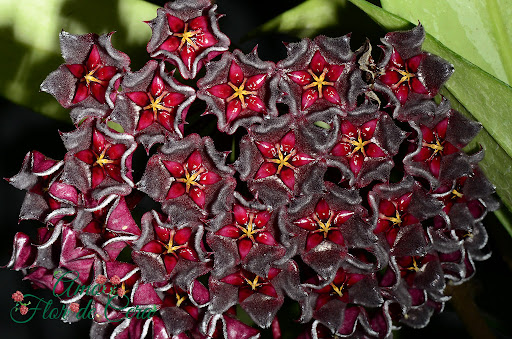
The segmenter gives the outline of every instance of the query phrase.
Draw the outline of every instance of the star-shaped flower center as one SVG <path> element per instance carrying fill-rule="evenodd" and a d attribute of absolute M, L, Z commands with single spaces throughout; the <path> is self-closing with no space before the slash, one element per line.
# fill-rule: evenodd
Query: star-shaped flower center
<path fill-rule="evenodd" d="M 324 68 L 321 74 L 318 76 L 310 69 L 308 69 L 308 73 L 311 75 L 314 81 L 303 88 L 304 90 L 309 88 L 316 87 L 317 87 L 318 92 L 319 94 L 319 98 L 322 98 L 323 94 L 322 87 L 325 86 L 334 86 L 334 83 L 332 82 L 325 81 L 326 74 L 330 71 L 326 68 Z"/>
<path fill-rule="evenodd" d="M 414 257 L 412 259 L 412 266 L 408 267 L 407 266 L 407 270 L 414 271 L 414 272 L 418 272 L 420 269 L 420 267 L 418 266 L 416 261 Z"/>
<path fill-rule="evenodd" d="M 254 213 L 249 213 L 249 220 L 245 226 L 240 226 L 237 222 L 236 227 L 239 228 L 242 232 L 243 234 L 241 235 L 239 239 L 245 238 L 246 237 L 250 239 L 253 243 L 255 242 L 254 235 L 260 232 L 264 231 L 264 229 L 260 229 L 254 228 L 254 224 L 253 221 L 255 217 Z"/>
<path fill-rule="evenodd" d="M 395 84 L 391 87 L 396 88 L 399 86 L 404 82 L 408 82 L 407 83 L 410 87 L 410 84 L 409 83 L 411 78 L 415 77 L 415 74 L 408 72 L 407 68 L 406 66 L 406 70 L 394 69 L 396 71 L 402 76 L 400 80 Z"/>
<path fill-rule="evenodd" d="M 284 155 L 279 144 L 276 144 L 275 147 L 278 153 L 278 157 L 273 159 L 265 159 L 266 161 L 271 162 L 278 164 L 277 173 L 279 175 L 283 167 L 287 167 L 293 170 L 295 169 L 295 167 L 289 163 L 290 159 L 296 154 L 296 150 L 292 149 L 290 153 L 286 155 Z"/>
<path fill-rule="evenodd" d="M 320 220 L 316 214 L 317 213 L 313 214 L 313 218 L 316 222 L 319 228 L 320 229 L 314 232 L 323 232 L 324 236 L 324 238 L 327 238 L 329 231 L 333 230 L 336 227 L 332 227 L 331 224 L 334 217 L 334 215 L 331 211 L 328 219 L 325 223 Z"/>
<path fill-rule="evenodd" d="M 203 185 L 198 182 L 200 178 L 199 176 L 205 171 L 204 167 L 199 168 L 196 172 L 190 173 L 189 172 L 186 165 L 185 165 L 184 170 L 185 174 L 185 178 L 177 178 L 176 181 L 184 183 L 186 186 L 186 193 L 189 193 L 191 185 L 192 186 L 197 186 L 202 189 L 205 189 L 204 185 Z"/>
<path fill-rule="evenodd" d="M 187 299 L 187 296 L 186 295 L 180 296 L 177 291 L 176 294 L 176 307 L 180 307 L 183 302 Z"/>
<path fill-rule="evenodd" d="M 360 130 L 358 130 L 358 136 L 357 140 L 345 138 L 342 139 L 342 141 L 350 143 L 354 147 L 351 153 L 350 153 L 349 157 L 354 155 L 355 154 L 359 151 L 366 157 L 366 153 L 364 147 L 370 143 L 370 140 L 363 141 Z"/>
<path fill-rule="evenodd" d="M 242 108 L 246 108 L 247 104 L 245 102 L 245 96 L 250 95 L 255 95 L 258 93 L 255 91 L 249 91 L 245 90 L 245 85 L 247 80 L 245 77 L 242 83 L 239 87 L 238 87 L 231 82 L 228 82 L 228 85 L 232 88 L 234 92 L 231 96 L 226 99 L 227 103 L 236 98 L 238 98 L 242 104 Z"/>
<path fill-rule="evenodd" d="M 106 147 L 98 157 L 97 155 L 97 159 L 94 164 L 94 165 L 98 165 L 103 168 L 103 166 L 107 164 L 114 163 L 114 160 L 109 159 L 105 157 L 105 154 L 107 150 Z"/>
<path fill-rule="evenodd" d="M 97 65 L 95 68 L 87 73 L 82 80 L 83 81 L 85 80 L 87 87 L 91 82 L 95 82 L 98 83 L 102 85 L 105 85 L 105 81 L 100 80 L 93 76 L 96 71 L 101 67 L 101 65 Z"/>
<path fill-rule="evenodd" d="M 435 137 L 437 142 L 428 144 L 430 143 L 423 142 L 422 146 L 430 148 L 434 150 L 430 158 L 430 160 L 438 153 L 443 151 L 444 149 L 444 147 L 442 145 L 443 142 L 440 141 L 437 135 Z"/>
<path fill-rule="evenodd" d="M 249 279 L 244 277 L 244 279 L 249 286 L 250 286 L 253 291 L 257 289 L 259 287 L 263 285 L 263 283 L 259 282 L 258 281 L 260 277 L 257 274 L 256 277 L 252 281 Z"/>
<path fill-rule="evenodd" d="M 463 197 L 463 194 L 459 192 L 455 189 L 453 189 L 451 193 L 452 193 L 452 199 L 461 198 Z"/>
<path fill-rule="evenodd" d="M 157 98 L 153 98 L 152 94 L 148 92 L 149 101 L 150 99 L 150 104 L 146 106 L 143 108 L 144 110 L 151 109 L 153 110 L 154 117 L 156 120 L 157 116 L 158 110 L 163 110 L 169 112 L 171 112 L 171 108 L 165 106 L 161 104 L 161 102 L 165 96 L 166 97 L 169 93 L 167 91 L 163 91 L 163 93 L 159 96 Z"/>
<path fill-rule="evenodd" d="M 339 297 L 343 297 L 343 291 L 345 287 L 345 283 L 347 282 L 342 282 L 344 283 L 340 286 L 339 287 L 332 283 L 330 285 L 332 288 L 334 292 L 333 294 L 337 294 Z"/>
<path fill-rule="evenodd" d="M 172 254 L 176 256 L 178 255 L 175 252 L 180 249 L 183 248 L 187 247 L 188 244 L 176 245 L 174 245 L 174 237 L 175 233 L 173 230 L 170 235 L 169 241 L 167 245 L 164 244 L 164 248 L 165 247 L 167 251 L 166 253 L 168 254 Z"/>
<path fill-rule="evenodd" d="M 398 225 L 399 227 L 402 222 L 399 211 L 397 210 L 395 213 L 395 217 L 393 217 L 383 216 L 382 218 L 390 221 L 391 223 L 392 221 L 393 226 Z"/>
<path fill-rule="evenodd" d="M 188 31 L 188 23 L 185 23 L 185 25 L 183 33 L 174 33 L 175 36 L 180 37 L 181 37 L 181 41 L 178 50 L 182 50 L 181 49 L 185 43 L 187 43 L 191 46 L 192 46 L 194 50 L 198 50 L 199 48 L 195 42 L 191 39 L 201 32 L 201 30 L 198 30 Z"/>

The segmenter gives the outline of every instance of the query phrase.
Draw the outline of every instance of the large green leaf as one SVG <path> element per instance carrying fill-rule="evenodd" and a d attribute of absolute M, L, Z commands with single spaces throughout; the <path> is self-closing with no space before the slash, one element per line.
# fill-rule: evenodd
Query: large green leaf
<path fill-rule="evenodd" d="M 39 92 L 39 85 L 49 73 L 63 63 L 60 53 L 58 37 L 62 29 L 74 34 L 85 34 L 91 32 L 101 34 L 118 30 L 113 39 L 114 46 L 132 57 L 132 67 L 137 70 L 147 58 L 144 47 L 150 37 L 150 28 L 141 21 L 153 19 L 156 15 L 156 6 L 141 0 L 104 1 L 100 0 L 74 1 L 64 0 L 1 0 L 0 5 L 0 45 L 2 49 L 0 60 L 2 67 L 2 80 L 0 84 L 0 95 L 18 104 L 27 106 L 36 111 L 57 119 L 69 121 L 68 113 L 48 94 Z"/>
<path fill-rule="evenodd" d="M 455 52 L 506 83 L 512 83 L 512 19 L 512 0 L 427 0 L 382 0 L 381 4 L 384 9 L 413 23 L 420 21 L 428 32 L 446 46 Z"/>

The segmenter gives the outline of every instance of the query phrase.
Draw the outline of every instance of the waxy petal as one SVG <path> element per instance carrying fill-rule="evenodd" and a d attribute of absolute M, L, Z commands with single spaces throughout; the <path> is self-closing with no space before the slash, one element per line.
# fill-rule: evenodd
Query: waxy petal
<path fill-rule="evenodd" d="M 333 220 L 333 224 L 337 226 L 339 226 L 344 223 L 354 215 L 354 212 L 352 211 L 337 211 Z"/>
<path fill-rule="evenodd" d="M 81 151 L 76 153 L 75 156 L 76 157 L 82 161 L 90 165 L 94 164 L 96 160 L 96 157 L 92 151 L 88 149 Z"/>
<path fill-rule="evenodd" d="M 225 84 L 221 84 L 212 87 L 208 89 L 208 92 L 217 97 L 222 99 L 226 99 L 231 96 L 234 92 L 232 88 L 229 85 Z"/>
<path fill-rule="evenodd" d="M 236 222 L 240 225 L 244 225 L 248 223 L 249 219 L 248 213 L 246 209 L 243 207 L 239 205 L 234 205 L 233 210 L 234 217 Z"/>
<path fill-rule="evenodd" d="M 82 101 L 88 97 L 89 95 L 89 90 L 87 86 L 83 83 L 82 82 L 78 83 L 76 91 L 74 98 L 72 102 L 74 104 Z"/>
<path fill-rule="evenodd" d="M 117 72 L 117 68 L 113 66 L 106 66 L 98 69 L 94 74 L 95 77 L 100 80 L 108 82 Z"/>
<path fill-rule="evenodd" d="M 98 166 L 94 166 L 93 168 L 92 166 L 91 174 L 92 188 L 94 188 L 101 184 L 105 178 L 105 174 L 104 170 L 100 167 Z"/>
<path fill-rule="evenodd" d="M 316 221 L 309 217 L 304 217 L 306 218 L 302 218 L 294 222 L 294 224 L 301 228 L 302 228 L 309 231 L 315 231 L 318 227 Z"/>
<path fill-rule="evenodd" d="M 102 104 L 104 104 L 106 101 L 105 95 L 106 91 L 106 87 L 98 83 L 94 82 L 95 83 L 91 83 L 89 86 L 91 93 L 96 100 Z"/>
<path fill-rule="evenodd" d="M 319 51 L 316 51 L 314 55 L 311 60 L 310 67 L 313 72 L 318 75 L 321 74 L 326 66 L 326 61 Z"/>
<path fill-rule="evenodd" d="M 232 61 L 229 72 L 229 79 L 231 83 L 237 87 L 239 87 L 242 83 L 244 79 L 244 75 L 242 70 L 238 64 L 234 61 Z"/>
<path fill-rule="evenodd" d="M 340 103 L 340 99 L 339 95 L 336 90 L 333 86 L 325 86 L 322 91 L 323 91 L 323 97 L 328 101 L 334 104 L 338 104 Z"/>
<path fill-rule="evenodd" d="M 143 107 L 147 106 L 150 102 L 149 97 L 146 92 L 143 92 L 139 91 L 137 92 L 130 92 L 126 93 L 126 96 L 132 101 L 136 104 L 141 107 Z"/>
<path fill-rule="evenodd" d="M 341 129 L 343 135 L 349 138 L 350 138 L 354 139 L 358 137 L 358 134 L 357 129 L 353 124 L 346 120 L 342 122 Z"/>
<path fill-rule="evenodd" d="M 75 77 L 80 79 L 84 77 L 86 73 L 86 69 L 83 65 L 79 64 L 73 64 L 71 65 L 66 65 L 66 66 L 68 69 Z"/>
<path fill-rule="evenodd" d="M 342 233 L 338 230 L 333 230 L 328 234 L 327 239 L 334 243 L 335 243 L 341 246 L 344 246 L 344 239 Z"/>
<path fill-rule="evenodd" d="M 140 115 L 137 127 L 137 131 L 143 130 L 144 129 L 151 125 L 154 121 L 154 115 L 152 110 L 144 110 Z"/>
<path fill-rule="evenodd" d="M 308 155 L 304 153 L 298 153 L 292 158 L 291 163 L 292 165 L 296 167 L 299 167 L 307 164 L 314 160 L 314 158 L 313 158 Z"/>
<path fill-rule="evenodd" d="M 167 18 L 167 21 L 171 32 L 176 33 L 181 33 L 184 31 L 184 27 L 185 25 L 184 21 L 177 17 L 170 15 L 171 14 L 166 14 Z"/>
<path fill-rule="evenodd" d="M 195 187 L 190 190 L 189 195 L 192 199 L 199 207 L 204 208 L 205 203 L 206 199 L 206 196 L 204 191 L 197 187 Z"/>
<path fill-rule="evenodd" d="M 255 224 L 257 228 L 262 228 L 265 226 L 266 226 L 270 219 L 271 215 L 271 213 L 265 210 L 257 213 L 255 218 L 254 220 L 254 224 Z"/>
<path fill-rule="evenodd" d="M 309 84 L 313 81 L 313 79 L 309 73 L 305 71 L 295 71 L 287 74 L 290 79 L 294 82 L 302 86 L 305 86 Z"/>
<path fill-rule="evenodd" d="M 160 124 L 169 131 L 173 131 L 174 116 L 168 112 L 164 111 L 159 111 L 158 116 L 157 114 L 157 119 Z"/>
<path fill-rule="evenodd" d="M 153 240 L 145 244 L 141 249 L 141 251 L 149 252 L 159 254 L 164 253 L 166 250 L 164 246 L 159 241 Z"/>
<path fill-rule="evenodd" d="M 280 173 L 280 177 L 283 182 L 286 186 L 292 190 L 294 189 L 295 181 L 295 177 L 294 172 L 292 169 L 288 168 L 283 168 Z"/>
<path fill-rule="evenodd" d="M 150 90 L 151 95 L 152 93 L 153 98 L 160 96 L 165 89 L 165 84 L 162 78 L 157 74 L 156 74 L 153 79 L 151 83 Z"/>
<path fill-rule="evenodd" d="M 350 144 L 346 143 L 337 143 L 339 144 L 335 145 L 331 152 L 332 155 L 341 157 L 345 157 L 348 155 L 352 152 L 352 147 Z"/>
<path fill-rule="evenodd" d="M 377 124 L 377 119 L 373 119 L 375 120 L 371 120 L 363 124 L 360 129 L 361 132 L 361 136 L 363 140 L 368 140 L 372 138 Z"/>
<path fill-rule="evenodd" d="M 317 204 L 315 208 L 315 212 L 319 219 L 323 220 L 327 220 L 329 218 L 330 214 L 330 208 L 326 201 L 322 199 L 317 203 Z"/>
<path fill-rule="evenodd" d="M 259 232 L 255 237 L 255 241 L 256 241 L 259 243 L 272 246 L 276 245 L 277 243 L 274 238 L 270 232 Z"/>
<path fill-rule="evenodd" d="M 277 173 L 277 168 L 274 163 L 266 162 L 261 165 L 255 176 L 255 180 L 260 179 L 268 177 L 273 175 Z"/>
<path fill-rule="evenodd" d="M 111 164 L 107 164 L 103 166 L 106 174 L 115 180 L 119 182 L 123 182 L 123 179 L 121 175 L 120 167 L 119 165 Z"/>
<path fill-rule="evenodd" d="M 220 181 L 221 179 L 221 177 L 217 174 L 214 172 L 208 171 L 200 176 L 200 178 L 199 182 L 202 184 L 207 185 L 211 185 L 216 183 Z"/>
<path fill-rule="evenodd" d="M 343 71 L 345 67 L 345 65 L 330 65 L 328 68 L 329 71 L 328 72 L 326 75 L 326 79 L 331 82 L 333 82 L 337 81 Z"/>
<path fill-rule="evenodd" d="M 322 234 L 318 233 L 310 233 L 307 238 L 306 243 L 306 252 L 308 252 L 312 249 L 319 245 L 319 244 L 323 242 L 324 238 Z"/>
<path fill-rule="evenodd" d="M 215 233 L 218 235 L 231 238 L 237 239 L 242 235 L 241 230 L 237 227 L 230 225 L 228 225 L 223 227 Z"/>
<path fill-rule="evenodd" d="M 196 150 L 191 154 L 187 160 L 186 165 L 187 168 L 189 172 L 194 172 L 198 170 L 202 165 L 202 158 L 200 152 Z"/>
<path fill-rule="evenodd" d="M 293 132 L 289 132 L 281 139 L 280 143 L 282 151 L 289 153 L 292 151 L 295 146 L 295 135 Z"/>
<path fill-rule="evenodd" d="M 366 146 L 366 155 L 373 158 L 383 157 L 387 156 L 386 155 L 382 149 L 380 147 L 373 143 L 371 143 Z"/>
<path fill-rule="evenodd" d="M 121 159 L 122 155 L 125 153 L 126 149 L 126 145 L 122 144 L 116 144 L 111 146 L 107 149 L 106 154 L 107 155 L 109 159 L 114 160 Z"/>
<path fill-rule="evenodd" d="M 172 199 L 177 198 L 181 196 L 185 193 L 186 189 L 184 184 L 180 182 L 173 182 L 167 194 L 166 199 Z"/>
<path fill-rule="evenodd" d="M 363 165 L 364 160 L 364 156 L 360 153 L 355 153 L 350 159 L 350 167 L 353 173 L 356 175 L 359 173 Z"/>
<path fill-rule="evenodd" d="M 172 176 L 176 178 L 180 178 L 183 177 L 185 172 L 183 167 L 180 163 L 172 161 L 162 161 L 162 162 L 167 169 L 171 174 Z"/>
<path fill-rule="evenodd" d="M 314 88 L 308 88 L 303 92 L 301 101 L 302 109 L 304 110 L 306 109 L 315 103 L 319 96 L 318 91 Z"/>
<path fill-rule="evenodd" d="M 251 91 L 255 91 L 261 88 L 263 85 L 267 76 L 266 74 L 257 74 L 259 75 L 255 75 L 248 78 L 245 86 L 247 90 Z"/>
<path fill-rule="evenodd" d="M 175 52 L 179 47 L 180 43 L 180 39 L 174 36 L 172 36 L 170 37 L 160 45 L 158 49 L 163 50 L 165 50 L 172 53 L 173 52 Z"/>
<path fill-rule="evenodd" d="M 186 97 L 184 94 L 175 92 L 171 92 L 164 97 L 162 101 L 163 105 L 169 108 L 177 106 L 182 103 L 185 99 Z"/>
<path fill-rule="evenodd" d="M 91 71 L 101 64 L 101 60 L 100 55 L 98 49 L 96 45 L 93 45 L 90 53 L 86 62 L 86 66 L 88 71 Z"/>
<path fill-rule="evenodd" d="M 255 142 L 257 147 L 264 157 L 269 158 L 271 159 L 276 157 L 277 155 L 277 151 L 273 145 L 271 143 L 262 141 L 257 141 Z"/>
<path fill-rule="evenodd" d="M 241 101 L 237 98 L 236 98 L 228 102 L 226 109 L 226 119 L 229 123 L 230 122 L 236 119 L 241 112 L 242 110 L 242 106 Z"/>
<path fill-rule="evenodd" d="M 250 95 L 246 97 L 245 101 L 248 109 L 249 109 L 258 113 L 262 113 L 266 111 L 264 102 L 257 96 L 253 95 Z"/>
<path fill-rule="evenodd" d="M 243 239 L 238 242 L 238 246 L 239 254 L 242 260 L 245 258 L 251 249 L 253 245 L 252 241 L 248 239 Z"/>

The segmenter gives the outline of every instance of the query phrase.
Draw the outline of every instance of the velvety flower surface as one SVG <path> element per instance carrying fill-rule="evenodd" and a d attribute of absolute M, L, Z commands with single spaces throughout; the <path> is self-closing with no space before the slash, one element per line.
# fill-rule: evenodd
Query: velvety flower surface
<path fill-rule="evenodd" d="M 297 326 L 300 338 L 389 338 L 398 326 L 423 327 L 444 307 L 446 285 L 463 283 L 475 274 L 475 262 L 489 257 L 484 219 L 487 213 L 498 208 L 493 186 L 478 167 L 483 151 L 468 155 L 463 150 L 482 128 L 451 108 L 447 99 L 432 100 L 453 71 L 451 64 L 420 49 L 425 35 L 422 25 L 409 31 L 388 33 L 383 39 L 383 57 L 376 63 L 369 40 L 353 53 L 348 35 L 337 38 L 321 36 L 286 45 L 287 57 L 276 63 L 259 59 L 256 48 L 250 53 L 228 52 L 229 39 L 219 31 L 216 7 L 208 0 L 177 0 L 167 3 L 149 23 L 153 34 L 146 48 L 151 59 L 137 72 L 130 72 L 128 56 L 112 48 L 110 35 L 60 33 L 64 63 L 40 85 L 70 111 L 75 130 L 60 134 L 67 152 L 59 162 L 33 150 L 26 155 L 20 172 L 6 181 L 26 192 L 19 219 L 38 223 L 34 232 L 16 232 L 8 267 L 22 272 L 33 287 L 53 290 L 68 311 L 65 321 L 77 321 L 82 309 L 90 308 L 94 316 L 90 332 L 91 338 L 151 338 L 156 339 L 285 337 Z M 29 313 L 21 290 L 11 296 L 22 314 Z M 88 296 L 86 286 L 95 286 L 102 291 Z M 78 292 L 69 295 L 72 280 Z M 212 113 L 218 120 L 201 118 Z M 204 65 L 203 78 L 195 79 Z"/>

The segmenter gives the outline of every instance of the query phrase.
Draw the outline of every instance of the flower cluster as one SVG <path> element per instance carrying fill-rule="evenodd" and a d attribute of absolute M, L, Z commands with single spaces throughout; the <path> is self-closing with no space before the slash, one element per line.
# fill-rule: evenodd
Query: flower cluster
<path fill-rule="evenodd" d="M 349 35 L 333 38 L 322 36 L 286 45 L 288 57 L 276 63 L 259 59 L 257 52 L 228 51 L 230 40 L 219 30 L 217 8 L 208 0 L 177 0 L 166 4 L 149 24 L 153 34 L 146 48 L 151 58 L 139 71 L 131 71 L 129 57 L 112 46 L 110 36 L 60 34 L 64 64 L 46 78 L 40 89 L 53 95 L 69 112 L 76 129 L 61 136 L 67 151 L 62 160 L 53 160 L 36 151 L 28 152 L 20 172 L 8 181 L 17 188 L 28 191 L 19 218 L 41 221 L 35 240 L 22 232 L 16 233 L 10 267 L 24 272 L 34 286 L 55 290 L 74 313 L 89 302 L 93 310 L 92 338 L 255 338 L 262 328 L 270 328 L 275 338 L 281 337 L 279 309 L 286 303 L 300 307 L 301 337 L 388 337 L 396 326 L 425 327 L 433 313 L 443 310 L 446 282 L 460 284 L 475 274 L 474 260 L 485 260 L 487 235 L 481 221 L 487 212 L 497 208 L 493 188 L 477 166 L 484 152 L 468 155 L 463 149 L 482 127 L 451 108 L 446 99 L 433 100 L 453 71 L 451 64 L 420 49 L 425 34 L 421 25 L 410 31 L 389 33 L 383 39 L 383 57 L 376 63 L 369 42 L 356 51 L 351 50 Z M 216 115 L 218 130 L 232 138 L 237 160 L 228 162 L 228 152 L 217 151 L 216 140 L 190 132 L 202 132 L 200 123 L 185 127 L 189 109 L 200 100 L 207 106 L 201 113 Z M 96 282 L 114 290 L 112 304 L 105 295 L 65 297 L 66 283 L 57 278 L 62 271 L 84 286 Z M 149 319 L 127 318 L 123 313 L 127 296 L 131 306 L 159 310 Z M 149 157 L 137 174 L 134 152 L 141 145 Z M 251 324 L 240 321 L 241 309 L 249 315 Z M 174 77 L 175 71 L 188 81 L 186 86 Z M 153 208 L 144 210 L 147 200 L 154 200 Z"/>

